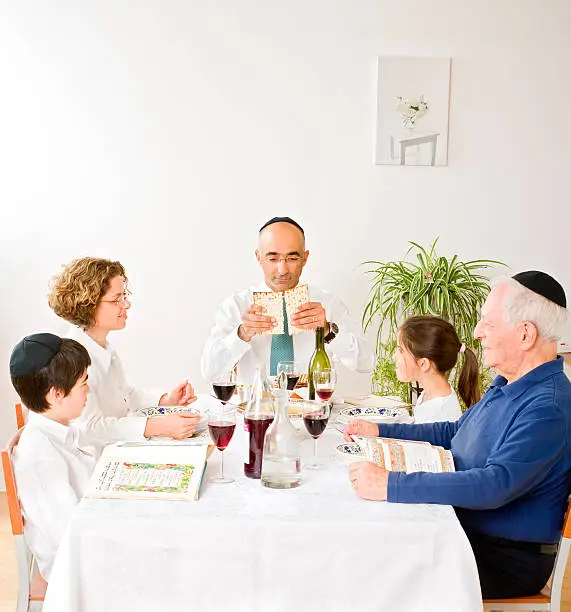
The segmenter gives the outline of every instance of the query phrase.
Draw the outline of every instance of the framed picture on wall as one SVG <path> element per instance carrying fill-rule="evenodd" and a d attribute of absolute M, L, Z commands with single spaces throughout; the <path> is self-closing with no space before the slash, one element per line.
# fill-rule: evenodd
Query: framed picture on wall
<path fill-rule="evenodd" d="M 377 107 L 377 126 L 375 160 L 375 164 L 442 166 L 447 165 L 448 156 L 449 104 L 451 62 L 450 58 L 402 57 L 386 57 L 379 57 L 378 66 Z"/>

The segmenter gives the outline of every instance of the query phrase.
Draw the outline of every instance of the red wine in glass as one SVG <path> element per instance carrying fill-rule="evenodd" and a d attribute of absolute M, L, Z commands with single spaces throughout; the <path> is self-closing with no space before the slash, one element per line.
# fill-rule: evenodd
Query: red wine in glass
<path fill-rule="evenodd" d="M 229 401 L 233 394 L 235 389 L 236 385 L 235 383 L 222 383 L 218 382 L 213 384 L 213 389 L 216 396 L 219 400 L 225 403 Z"/>
<path fill-rule="evenodd" d="M 260 478 L 261 474 L 263 453 L 263 448 L 265 433 L 273 421 L 273 416 L 266 415 L 259 418 L 252 418 L 246 417 L 244 420 L 245 424 L 245 428 L 249 433 L 249 462 L 244 464 L 244 471 L 246 476 L 250 478 Z"/>
<path fill-rule="evenodd" d="M 313 438 L 317 438 L 322 434 L 326 427 L 328 420 L 329 416 L 324 414 L 313 414 L 304 414 L 303 420 L 305 425 L 308 432 Z"/>
<path fill-rule="evenodd" d="M 300 375 L 299 373 L 287 373 L 287 390 L 289 391 L 293 391 L 299 381 Z"/>
<path fill-rule="evenodd" d="M 317 387 L 316 392 L 319 398 L 323 401 L 328 401 L 331 397 L 333 395 L 334 389 L 332 388 L 318 388 Z"/>
<path fill-rule="evenodd" d="M 217 448 L 221 451 L 226 448 L 233 436 L 235 428 L 235 423 L 229 422 L 221 421 L 208 424 L 210 435 Z"/>

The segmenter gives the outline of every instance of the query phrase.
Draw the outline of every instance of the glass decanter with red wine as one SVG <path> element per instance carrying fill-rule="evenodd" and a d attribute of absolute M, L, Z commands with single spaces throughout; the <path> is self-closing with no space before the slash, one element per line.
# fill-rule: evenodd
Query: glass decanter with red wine
<path fill-rule="evenodd" d="M 266 432 L 274 419 L 275 410 L 272 389 L 263 367 L 258 367 L 256 372 L 244 417 L 244 428 L 248 435 L 248 445 L 246 459 L 244 466 L 244 472 L 247 477 L 257 479 L 261 477 L 264 440 Z"/>

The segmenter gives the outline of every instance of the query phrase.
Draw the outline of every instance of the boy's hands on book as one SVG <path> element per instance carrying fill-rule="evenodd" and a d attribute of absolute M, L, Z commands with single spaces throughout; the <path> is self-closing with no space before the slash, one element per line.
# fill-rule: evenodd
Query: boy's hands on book
<path fill-rule="evenodd" d="M 174 439 L 179 440 L 192 436 L 200 420 L 200 415 L 191 413 L 178 412 L 162 416 L 148 418 L 144 434 L 146 438 L 157 436 L 166 436 Z"/>
<path fill-rule="evenodd" d="M 361 498 L 370 500 L 383 501 L 387 500 L 387 495 L 389 471 L 376 465 L 371 462 L 360 461 L 349 464 L 349 477 L 355 491 Z"/>
<path fill-rule="evenodd" d="M 355 419 L 345 426 L 343 430 L 345 440 L 349 442 L 353 441 L 353 435 L 365 437 L 377 437 L 379 433 L 378 425 L 362 419 Z"/>

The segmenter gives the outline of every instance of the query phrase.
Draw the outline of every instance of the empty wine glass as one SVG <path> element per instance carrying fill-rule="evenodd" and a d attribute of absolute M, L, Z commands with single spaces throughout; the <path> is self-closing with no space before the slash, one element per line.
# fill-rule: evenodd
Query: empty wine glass
<path fill-rule="evenodd" d="M 314 446 L 313 461 L 305 467 L 309 469 L 316 470 L 321 469 L 325 466 L 317 462 L 317 439 L 322 434 L 326 427 L 330 413 L 329 402 L 307 402 L 303 409 L 303 418 L 305 426 L 308 432 L 314 438 Z"/>
<path fill-rule="evenodd" d="M 217 398 L 225 405 L 231 398 L 234 393 L 236 386 L 236 372 L 232 369 L 231 371 L 225 372 L 215 379 L 212 383 L 213 390 Z"/>
<path fill-rule="evenodd" d="M 220 458 L 220 468 L 219 475 L 213 478 L 211 482 L 223 484 L 234 482 L 234 479 L 224 476 L 223 456 L 223 452 L 232 438 L 235 430 L 236 420 L 236 412 L 234 407 L 223 403 L 219 408 L 210 411 L 208 419 L 208 424 L 209 432 L 213 442 L 221 453 Z"/>

